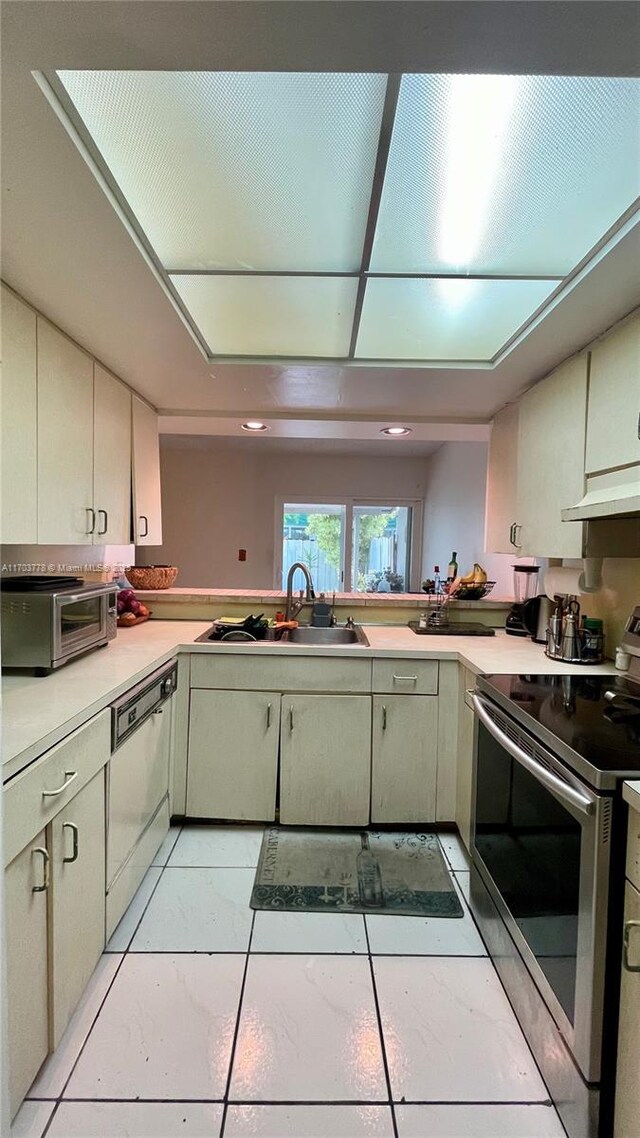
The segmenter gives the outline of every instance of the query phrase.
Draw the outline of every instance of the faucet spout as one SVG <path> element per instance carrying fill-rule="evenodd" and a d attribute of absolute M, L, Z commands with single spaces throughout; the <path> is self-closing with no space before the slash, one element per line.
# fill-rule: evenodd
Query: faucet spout
<path fill-rule="evenodd" d="M 309 603 L 314 600 L 315 596 L 311 574 L 307 565 L 301 562 L 297 562 L 292 564 L 288 572 L 287 579 L 287 594 L 285 616 L 287 621 L 295 618 L 302 608 L 305 603 Z M 300 600 L 293 600 L 293 580 L 295 573 L 298 569 L 303 573 L 306 583 L 306 591 L 304 601 L 302 598 L 302 592 Z"/>

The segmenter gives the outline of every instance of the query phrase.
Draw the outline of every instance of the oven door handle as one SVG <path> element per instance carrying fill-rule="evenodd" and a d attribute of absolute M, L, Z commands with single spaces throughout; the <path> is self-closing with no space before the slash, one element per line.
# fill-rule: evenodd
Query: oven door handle
<path fill-rule="evenodd" d="M 566 784 L 563 780 L 534 760 L 512 741 L 493 721 L 487 711 L 484 702 L 474 693 L 472 697 L 473 706 L 478 717 L 489 732 L 511 756 L 527 770 L 542 784 L 557 795 L 561 799 L 570 804 L 586 815 L 594 814 L 595 802 L 576 789 Z"/>

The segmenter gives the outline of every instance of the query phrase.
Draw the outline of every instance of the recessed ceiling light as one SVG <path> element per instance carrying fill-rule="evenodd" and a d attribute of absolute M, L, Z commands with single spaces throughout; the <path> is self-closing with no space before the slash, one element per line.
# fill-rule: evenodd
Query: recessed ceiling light
<path fill-rule="evenodd" d="M 264 432 L 268 430 L 268 426 L 260 421 L 255 420 L 251 420 L 241 424 L 241 430 L 249 432 Z"/>
<path fill-rule="evenodd" d="M 393 437 L 398 437 L 405 436 L 411 433 L 411 428 L 404 426 L 392 426 L 381 429 L 381 433 Z"/>

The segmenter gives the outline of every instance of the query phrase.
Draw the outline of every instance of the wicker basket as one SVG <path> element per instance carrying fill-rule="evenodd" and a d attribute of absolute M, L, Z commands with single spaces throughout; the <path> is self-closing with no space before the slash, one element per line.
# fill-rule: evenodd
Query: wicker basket
<path fill-rule="evenodd" d="M 146 590 L 161 590 L 170 588 L 175 581 L 178 573 L 178 568 L 169 566 L 143 566 L 135 567 L 131 566 L 125 570 L 126 577 L 133 589 Z"/>

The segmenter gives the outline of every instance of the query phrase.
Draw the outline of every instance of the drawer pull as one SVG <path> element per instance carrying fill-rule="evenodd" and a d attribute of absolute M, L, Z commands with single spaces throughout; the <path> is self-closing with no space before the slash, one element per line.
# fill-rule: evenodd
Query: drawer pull
<path fill-rule="evenodd" d="M 293 706 L 290 706 L 289 713 L 289 725 L 290 733 L 292 733 L 294 728 L 294 711 Z"/>
<path fill-rule="evenodd" d="M 68 857 L 63 857 L 63 863 L 72 863 L 76 861 L 78 857 L 78 828 L 76 824 L 72 823 L 63 823 L 63 830 L 69 828 L 72 832 L 72 837 L 73 841 L 72 850 L 72 856 Z"/>
<path fill-rule="evenodd" d="M 394 682 L 405 682 L 416 683 L 418 680 L 418 676 L 414 675 L 402 676 L 404 675 L 393 674 L 393 678 Z"/>
<path fill-rule="evenodd" d="M 630 972 L 640 972 L 640 962 L 636 964 L 631 964 L 629 958 L 629 945 L 631 934 L 631 930 L 635 928 L 640 928 L 640 920 L 629 920 L 625 922 L 624 929 L 623 956 L 624 968 Z"/>
<path fill-rule="evenodd" d="M 42 793 L 43 798 L 60 795 L 78 776 L 78 771 L 65 771 L 65 781 L 62 786 L 54 790 L 44 791 Z"/>
<path fill-rule="evenodd" d="M 472 697 L 475 693 L 475 689 L 466 689 L 466 694 L 470 697 Z"/>
<path fill-rule="evenodd" d="M 35 885 L 31 888 L 33 893 L 40 892 L 48 890 L 50 877 L 49 870 L 50 857 L 47 849 L 43 847 L 36 847 L 32 850 L 32 854 L 40 853 L 43 858 L 43 881 L 41 885 Z"/>
<path fill-rule="evenodd" d="M 266 729 L 269 730 L 271 725 L 272 705 L 273 704 L 269 703 L 266 710 Z"/>
<path fill-rule="evenodd" d="M 387 726 L 387 709 L 385 705 L 383 705 L 382 710 L 382 730 L 386 732 Z"/>

